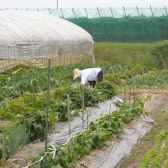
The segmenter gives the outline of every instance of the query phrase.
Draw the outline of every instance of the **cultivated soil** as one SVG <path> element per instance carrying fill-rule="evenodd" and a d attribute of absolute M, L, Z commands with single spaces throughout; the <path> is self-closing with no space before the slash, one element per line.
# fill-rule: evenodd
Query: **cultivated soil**
<path fill-rule="evenodd" d="M 153 146 L 155 142 L 155 138 L 158 133 L 162 130 L 168 129 L 168 93 L 163 93 L 156 93 L 152 95 L 151 101 L 145 104 L 145 111 L 147 111 L 151 117 L 155 120 L 155 123 L 153 127 L 150 132 L 145 135 L 139 142 L 132 152 L 131 152 L 130 156 L 127 157 L 122 161 L 121 168 L 138 168 L 146 152 Z"/>
<path fill-rule="evenodd" d="M 121 166 L 123 168 L 137 168 L 143 157 L 146 151 L 148 151 L 150 147 L 152 147 L 154 143 L 154 138 L 153 138 L 163 127 L 168 129 L 168 124 L 166 123 L 168 120 L 168 92 L 161 91 L 141 90 L 137 90 L 133 93 L 136 93 L 130 97 L 131 101 L 134 97 L 142 97 L 147 96 L 151 97 L 149 101 L 145 104 L 145 111 L 148 112 L 149 116 L 155 120 L 155 124 L 153 128 L 137 145 L 130 156 L 124 159 Z M 31 160 L 36 153 L 42 151 L 44 148 L 44 143 L 42 142 L 36 143 L 38 142 L 36 142 L 23 147 L 14 156 L 9 159 L 4 167 L 5 168 L 14 168 L 17 164 L 21 164 L 23 165 L 26 161 Z M 92 158 L 93 158 L 104 150 L 113 142 L 108 142 L 105 148 L 100 150 L 95 150 L 88 156 L 84 158 L 79 162 L 78 167 L 84 167 L 81 165 L 85 165 L 89 168 L 94 168 L 92 165 Z M 164 115 L 164 117 L 160 117 L 157 115 L 161 113 L 165 115 L 166 113 L 167 117 L 167 119 Z M 124 94 L 120 94 L 119 97 L 124 98 Z M 127 93 L 126 95 L 127 99 L 129 96 Z M 167 124 L 166 128 L 163 124 Z M 132 122 L 136 122 L 136 118 L 135 120 Z M 127 101 L 128 103 L 128 98 Z"/>
<path fill-rule="evenodd" d="M 150 132 L 145 135 L 139 142 L 131 153 L 130 156 L 127 157 L 122 161 L 121 166 L 123 168 L 137 168 L 143 158 L 144 154 L 152 147 L 155 141 L 153 137 L 163 129 L 168 129 L 168 123 L 167 125 L 168 117 L 168 92 L 164 91 L 142 90 L 136 90 L 133 95 L 130 96 L 130 101 L 128 99 L 129 96 L 128 93 L 124 94 L 121 94 L 118 96 L 124 99 L 125 95 L 127 98 L 127 102 L 128 104 L 135 97 L 149 97 L 149 101 L 146 102 L 144 108 L 145 112 L 147 112 L 150 118 L 154 119 L 155 123 L 153 127 Z M 108 142 L 104 148 L 99 150 L 94 150 L 90 155 L 85 157 L 81 160 L 79 162 L 77 167 L 79 168 L 86 167 L 90 168 L 94 168 L 93 162 L 93 158 L 95 158 L 100 155 L 101 155 L 102 151 L 105 150 L 116 141 L 120 141 L 119 139 L 116 140 L 116 139 L 111 142 Z M 132 123 L 127 126 L 127 128 L 131 127 L 136 121 L 138 119 L 135 119 Z"/>

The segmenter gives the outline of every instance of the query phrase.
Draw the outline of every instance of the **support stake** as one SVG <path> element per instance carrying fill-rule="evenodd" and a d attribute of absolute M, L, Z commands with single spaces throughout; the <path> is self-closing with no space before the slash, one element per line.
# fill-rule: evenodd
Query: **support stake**
<path fill-rule="evenodd" d="M 69 99 L 69 95 L 67 95 L 67 100 L 68 114 L 68 118 L 69 130 L 69 134 L 71 134 L 71 130 L 70 117 L 70 106 Z"/>
<path fill-rule="evenodd" d="M 82 89 L 82 131 L 84 128 L 84 113 L 85 107 L 84 96 L 85 86 L 83 84 Z"/>
<path fill-rule="evenodd" d="M 46 103 L 46 123 L 45 138 L 45 151 L 47 151 L 48 141 L 47 142 L 48 134 L 48 111 L 50 102 L 49 101 L 50 97 L 49 99 L 50 95 L 50 82 L 51 68 L 51 59 L 48 59 L 48 67 L 47 82 L 47 88 Z"/>

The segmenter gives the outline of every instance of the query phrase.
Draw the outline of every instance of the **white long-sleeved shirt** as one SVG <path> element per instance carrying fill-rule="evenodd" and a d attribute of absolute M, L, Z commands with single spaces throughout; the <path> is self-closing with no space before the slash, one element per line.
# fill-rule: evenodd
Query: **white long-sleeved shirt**
<path fill-rule="evenodd" d="M 81 84 L 84 85 L 89 81 L 97 81 L 97 77 L 98 73 L 103 69 L 100 68 L 91 68 L 87 69 L 81 70 L 81 77 L 80 75 L 81 79 Z"/>

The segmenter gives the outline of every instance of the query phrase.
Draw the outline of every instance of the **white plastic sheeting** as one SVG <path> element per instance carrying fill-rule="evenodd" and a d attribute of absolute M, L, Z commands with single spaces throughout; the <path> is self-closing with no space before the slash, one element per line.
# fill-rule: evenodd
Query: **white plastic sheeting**
<path fill-rule="evenodd" d="M 93 40 L 90 34 L 81 28 L 72 23 L 60 18 L 56 16 L 49 15 L 36 12 L 22 11 L 0 11 L 0 54 L 1 66 L 6 67 L 5 63 L 10 64 L 15 64 L 16 62 L 23 63 L 27 62 L 30 64 L 45 65 L 44 59 L 49 58 L 54 59 L 53 64 L 64 64 L 80 62 L 84 57 L 90 60 L 94 61 L 93 52 Z"/>

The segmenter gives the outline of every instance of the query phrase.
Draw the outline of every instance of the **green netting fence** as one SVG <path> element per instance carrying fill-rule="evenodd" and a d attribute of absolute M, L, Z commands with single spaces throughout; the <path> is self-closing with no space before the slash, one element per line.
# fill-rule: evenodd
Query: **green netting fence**
<path fill-rule="evenodd" d="M 112 42 L 149 42 L 163 40 L 168 39 L 168 11 L 166 5 L 162 8 L 151 8 L 153 7 L 145 8 L 124 8 L 126 7 L 120 8 L 113 8 L 109 7 L 109 8 L 81 9 L 61 9 L 63 8 L 57 9 L 48 8 L 44 9 L 14 9 L 17 10 L 21 10 L 34 11 L 46 13 L 59 16 L 68 20 L 78 25 L 83 28 L 90 33 L 94 37 L 94 41 L 103 42 L 107 41 Z M 7 8 L 0 10 L 9 10 Z"/>

